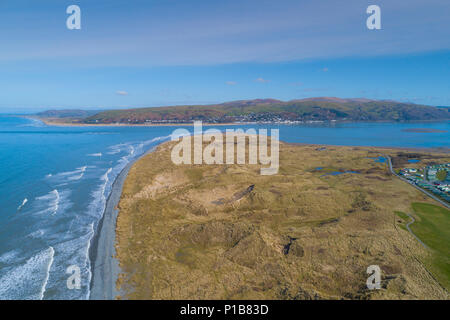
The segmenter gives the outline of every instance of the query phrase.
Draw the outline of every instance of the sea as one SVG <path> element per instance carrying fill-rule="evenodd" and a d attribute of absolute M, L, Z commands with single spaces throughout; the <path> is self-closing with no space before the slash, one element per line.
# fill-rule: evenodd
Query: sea
<path fill-rule="evenodd" d="M 89 299 L 92 273 L 89 251 L 114 180 L 126 165 L 157 145 L 170 139 L 171 133 L 178 128 L 194 129 L 190 126 L 180 127 L 161 126 L 147 127 L 103 126 L 76 127 L 48 126 L 39 120 L 11 115 L 0 115 L 0 299 Z M 219 130 L 243 128 L 268 129 L 279 129 L 280 141 L 314 144 L 422 148 L 450 148 L 450 121 L 440 122 L 316 123 L 288 125 L 268 124 L 233 126 L 228 127 L 218 126 Z M 74 273 L 73 265 L 79 272 L 79 288 L 67 285 Z"/>

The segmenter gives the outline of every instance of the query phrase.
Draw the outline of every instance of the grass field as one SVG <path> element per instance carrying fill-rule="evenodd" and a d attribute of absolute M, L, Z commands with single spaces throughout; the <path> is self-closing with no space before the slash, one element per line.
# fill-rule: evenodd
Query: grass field
<path fill-rule="evenodd" d="M 428 246 L 433 250 L 432 260 L 429 264 L 430 268 L 441 283 L 442 282 L 448 289 L 450 286 L 450 211 L 442 207 L 425 203 L 413 203 L 412 207 L 416 216 L 418 217 L 417 222 L 410 226 L 411 230 Z"/>

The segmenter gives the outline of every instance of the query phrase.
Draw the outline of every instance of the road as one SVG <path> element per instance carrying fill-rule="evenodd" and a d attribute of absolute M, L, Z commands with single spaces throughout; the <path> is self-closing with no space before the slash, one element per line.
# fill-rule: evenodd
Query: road
<path fill-rule="evenodd" d="M 447 208 L 450 209 L 450 204 L 436 197 L 436 196 L 429 192 L 419 187 L 412 182 L 402 177 L 396 173 L 393 169 L 391 160 L 390 156 L 382 154 L 388 160 L 388 164 L 390 172 L 394 175 L 396 176 L 403 181 L 411 185 L 417 189 L 441 204 Z"/>

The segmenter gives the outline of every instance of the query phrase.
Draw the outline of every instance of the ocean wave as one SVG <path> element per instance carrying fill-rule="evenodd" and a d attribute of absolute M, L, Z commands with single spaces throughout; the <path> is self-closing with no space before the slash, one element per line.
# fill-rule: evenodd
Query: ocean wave
<path fill-rule="evenodd" d="M 102 153 L 91 153 L 93 154 L 88 154 L 88 156 L 97 157 L 101 157 L 102 155 Z"/>
<path fill-rule="evenodd" d="M 46 232 L 42 229 L 40 229 L 35 231 L 34 231 L 29 234 L 28 237 L 35 238 L 41 238 L 45 233 Z"/>
<path fill-rule="evenodd" d="M 105 174 L 101 178 L 104 182 L 101 188 L 101 195 L 106 205 L 106 196 L 105 192 L 109 181 L 109 174 L 112 172 L 113 168 L 109 168 Z"/>
<path fill-rule="evenodd" d="M 100 178 L 102 182 L 91 194 L 93 200 L 90 204 L 88 210 L 89 214 L 94 216 L 98 219 L 100 219 L 104 211 L 106 203 L 107 193 L 106 191 L 110 181 L 109 179 L 109 175 L 113 170 L 113 168 L 109 168 Z"/>
<path fill-rule="evenodd" d="M 161 136 L 157 137 L 138 143 L 122 143 L 115 145 L 112 146 L 107 149 L 112 150 L 106 153 L 112 155 L 116 154 L 127 151 L 129 152 L 123 157 L 121 158 L 125 159 L 129 159 L 135 156 L 137 156 L 141 154 L 145 151 L 144 148 L 153 143 L 166 140 L 170 138 L 171 134 L 166 136 Z"/>
<path fill-rule="evenodd" d="M 87 166 L 82 166 L 84 167 L 77 168 L 77 169 L 80 174 L 78 175 L 69 177 L 68 180 L 80 180 L 83 176 L 87 168 Z"/>
<path fill-rule="evenodd" d="M 124 143 L 119 143 L 121 144 L 114 145 L 109 147 L 108 149 L 112 151 L 108 151 L 107 154 L 112 155 L 120 153 L 126 150 L 128 144 Z"/>
<path fill-rule="evenodd" d="M 150 144 L 155 142 L 167 140 L 171 138 L 171 135 L 166 135 L 168 136 L 162 136 L 156 137 L 152 139 L 144 141 L 143 144 L 145 146 L 149 145 Z"/>
<path fill-rule="evenodd" d="M 88 282 L 86 283 L 90 283 L 92 278 L 92 274 L 90 257 L 89 256 L 91 243 L 93 239 L 95 233 L 94 228 L 94 223 L 91 223 L 89 226 L 90 231 L 89 232 L 89 239 L 86 248 L 86 256 L 85 265 L 87 270 L 88 276 Z M 87 290 L 86 299 L 89 299 L 90 294 L 90 290 Z"/>
<path fill-rule="evenodd" d="M 116 147 L 117 148 L 113 148 L 116 146 L 112 146 L 111 148 L 110 146 L 111 151 L 108 151 L 107 154 L 110 155 L 114 155 L 120 153 L 122 150 L 121 149 Z"/>
<path fill-rule="evenodd" d="M 35 198 L 37 199 L 35 200 L 48 200 L 50 207 L 45 211 L 50 211 L 52 215 L 55 215 L 58 211 L 60 203 L 61 198 L 60 194 L 57 189 L 53 189 L 55 190 L 49 192 L 47 195 Z"/>
<path fill-rule="evenodd" d="M 40 300 L 43 300 L 45 292 L 50 274 L 50 270 L 54 260 L 54 252 L 55 254 L 54 248 L 50 246 L 49 249 L 48 248 L 50 258 L 48 263 L 44 280 L 43 284 L 41 288 L 40 296 Z"/>
<path fill-rule="evenodd" d="M 90 153 L 90 156 L 99 157 L 109 154 L 117 154 L 108 158 L 108 164 L 99 158 L 85 158 L 85 165 L 81 163 L 63 172 L 40 171 L 44 184 L 51 186 L 36 197 L 26 198 L 15 206 L 22 213 L 15 216 L 15 224 L 24 226 L 16 233 L 11 232 L 11 236 L 5 244 L 5 249 L 10 250 L 0 256 L 0 299 L 88 299 L 90 294 L 89 290 L 93 275 L 90 257 L 94 239 L 100 220 L 104 214 L 107 201 L 115 179 L 128 163 L 142 154 L 166 137 L 158 137 L 144 141 L 124 143 L 110 147 L 103 153 Z M 69 265 L 78 265 L 81 270 L 82 290 L 67 290 L 66 285 L 67 276 L 66 271 Z M 63 183 L 67 183 L 67 187 L 59 187 Z M 96 162 L 97 168 L 89 162 Z M 81 154 L 81 162 L 82 157 L 90 151 Z"/>
<path fill-rule="evenodd" d="M 105 187 L 109 180 L 108 174 L 109 176 L 110 172 L 111 174 L 112 168 L 109 168 L 102 177 L 101 179 L 105 182 L 103 188 L 103 192 L 105 188 Z"/>
<path fill-rule="evenodd" d="M 53 262 L 54 252 L 53 247 L 48 247 L 50 248 L 41 251 L 29 258 L 26 262 L 11 269 L 7 270 L 6 274 L 0 276 L 0 299 L 10 300 L 19 299 L 33 300 L 42 299 L 44 295 L 46 282 L 47 282 L 51 266 Z"/>
<path fill-rule="evenodd" d="M 28 211 L 32 214 L 28 218 L 30 227 L 24 237 L 35 244 L 40 243 L 47 245 L 31 258 L 16 256 L 0 256 L 4 259 L 13 262 L 3 264 L 4 268 L 0 272 L 0 280 L 12 280 L 8 284 L 4 283 L 0 284 L 0 297 L 35 299 L 88 299 L 90 295 L 89 286 L 92 280 L 91 260 L 89 255 L 92 248 L 92 242 L 100 220 L 104 214 L 108 196 L 112 188 L 114 180 L 130 161 L 141 155 L 155 143 L 168 138 L 168 136 L 154 138 L 143 142 L 135 143 L 126 143 L 114 146 L 107 150 L 111 153 L 118 154 L 115 161 L 101 171 L 87 169 L 93 167 L 87 165 L 65 172 L 49 174 L 45 177 L 52 185 L 53 190 L 41 196 L 34 198 L 39 201 L 33 201 Z M 86 177 L 87 173 L 92 177 L 97 176 L 97 185 L 86 190 L 91 197 L 89 204 L 80 211 L 74 212 L 67 210 L 72 204 L 68 197 L 73 191 L 77 197 L 78 192 L 67 187 L 60 188 L 57 183 L 71 183 Z M 79 265 L 82 273 L 82 290 L 66 290 L 66 270 L 69 265 Z M 23 289 L 28 281 L 34 281 L 33 287 Z M 38 215 L 45 214 L 55 217 L 51 219 L 45 219 Z M 18 288 L 11 288 L 14 282 L 19 283 Z M 102 156 L 99 153 L 90 155 Z M 31 219 L 37 219 L 35 224 Z M 7 274 L 7 279 L 2 275 Z"/>
<path fill-rule="evenodd" d="M 84 166 L 80 167 L 75 169 L 76 170 L 61 172 L 54 175 L 50 173 L 45 176 L 45 178 L 49 179 L 52 181 L 60 182 L 65 181 L 76 181 L 81 179 L 84 175 L 88 166 Z"/>
<path fill-rule="evenodd" d="M 71 232 L 69 237 L 63 237 L 55 240 L 52 245 L 56 253 L 46 287 L 45 295 L 44 299 L 59 299 L 70 300 L 87 299 L 89 296 L 89 286 L 91 279 L 91 267 L 89 258 L 86 253 L 88 252 L 91 240 L 93 236 L 93 229 L 91 225 L 95 224 L 96 219 L 84 216 L 79 222 L 83 225 L 78 224 Z M 67 268 L 71 266 L 76 266 L 80 268 L 80 274 L 81 286 L 80 290 L 68 290 L 67 285 L 67 279 L 71 276 L 67 272 Z"/>
<path fill-rule="evenodd" d="M 55 198 L 53 202 L 52 201 L 53 206 L 52 211 L 53 209 L 52 213 L 53 215 L 56 214 L 59 208 L 60 197 L 59 193 L 57 189 L 56 189 L 52 191 L 52 195 L 53 194 Z"/>
<path fill-rule="evenodd" d="M 156 142 L 161 142 L 170 138 L 170 134 L 166 136 L 162 136 L 158 137 L 138 143 L 119 144 L 112 147 L 115 152 L 118 153 L 117 150 L 121 150 L 118 152 L 122 152 L 128 149 L 128 153 L 120 158 L 119 163 L 122 169 L 131 161 L 135 158 L 141 155 L 146 151 L 145 149 L 150 145 Z"/>
<path fill-rule="evenodd" d="M 22 204 L 18 206 L 17 211 L 21 210 L 23 207 L 28 201 L 28 200 L 29 199 L 25 198 L 22 203 Z"/>
<path fill-rule="evenodd" d="M 13 262 L 19 255 L 19 251 L 17 250 L 12 250 L 0 255 L 0 263 L 9 264 Z"/>

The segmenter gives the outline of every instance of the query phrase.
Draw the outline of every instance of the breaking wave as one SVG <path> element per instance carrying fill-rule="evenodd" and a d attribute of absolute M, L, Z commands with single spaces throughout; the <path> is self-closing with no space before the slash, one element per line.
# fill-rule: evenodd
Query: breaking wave
<path fill-rule="evenodd" d="M 171 136 L 166 136 L 138 142 L 117 144 L 111 147 L 103 154 L 90 154 L 97 156 L 116 154 L 112 159 L 105 157 L 93 160 L 73 170 L 56 173 L 42 174 L 43 182 L 41 192 L 29 199 L 25 198 L 17 208 L 22 213 L 16 216 L 15 224 L 24 225 L 19 234 L 10 237 L 5 249 L 9 250 L 0 255 L 0 299 L 89 299 L 92 274 L 90 256 L 94 237 L 100 221 L 104 214 L 107 201 L 115 179 L 127 164 L 161 141 Z M 66 290 L 66 270 L 68 265 L 76 265 L 81 268 L 82 290 Z M 61 188 L 62 183 L 67 185 Z M 13 248 L 26 248 L 18 250 Z"/>
<path fill-rule="evenodd" d="M 59 210 L 61 197 L 59 191 L 55 189 L 46 195 L 45 196 L 37 197 L 36 200 L 45 200 L 49 201 L 49 206 L 45 211 L 49 212 L 53 215 L 55 215 L 58 211 Z"/>
<path fill-rule="evenodd" d="M 55 254 L 54 248 L 50 246 L 49 249 L 48 248 L 50 258 L 47 266 L 46 273 L 44 280 L 44 282 L 41 289 L 40 295 L 40 299 L 41 301 L 44 297 L 45 292 L 49 277 L 50 273 L 50 270 L 54 260 L 54 252 Z"/>
<path fill-rule="evenodd" d="M 54 251 L 51 246 L 47 249 L 39 252 L 28 259 L 23 263 L 10 270 L 6 270 L 5 274 L 0 277 L 0 299 L 15 300 L 13 299 L 39 300 L 43 299 L 46 285 L 48 280 L 50 269 L 53 263 Z"/>
<path fill-rule="evenodd" d="M 29 199 L 25 198 L 22 203 L 23 204 L 19 205 L 17 209 L 18 211 L 22 209 L 24 205 L 29 201 L 27 200 Z"/>
<path fill-rule="evenodd" d="M 65 183 L 73 181 L 77 181 L 81 179 L 84 175 L 88 167 L 89 166 L 83 166 L 75 169 L 75 170 L 63 172 L 55 174 L 48 174 L 44 177 L 50 181 L 60 183 Z"/>
<path fill-rule="evenodd" d="M 102 155 L 102 153 L 91 153 L 93 154 L 88 154 L 88 156 L 97 157 L 101 157 Z"/>

